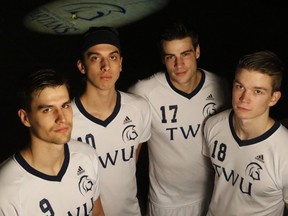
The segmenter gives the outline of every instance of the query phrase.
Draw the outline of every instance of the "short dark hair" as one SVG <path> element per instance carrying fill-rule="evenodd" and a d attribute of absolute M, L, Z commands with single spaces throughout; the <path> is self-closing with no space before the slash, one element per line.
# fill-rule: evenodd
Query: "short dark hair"
<path fill-rule="evenodd" d="M 257 71 L 270 76 L 273 78 L 272 88 L 272 92 L 281 90 L 281 86 L 284 68 L 283 64 L 281 60 L 274 52 L 270 51 L 259 51 L 249 54 L 247 54 L 240 58 L 238 64 L 236 68 L 235 75 L 240 71 L 243 69 L 252 70 Z"/>
<path fill-rule="evenodd" d="M 65 85 L 66 87 L 69 92 L 70 88 L 68 80 L 63 74 L 59 73 L 52 69 L 41 69 L 24 76 L 20 81 L 17 92 L 18 100 L 18 108 L 22 108 L 26 110 L 26 111 L 30 111 L 31 109 L 31 104 L 33 99 L 33 95 L 38 92 L 40 92 L 44 89 L 48 87 L 55 87 Z"/>
<path fill-rule="evenodd" d="M 163 54 L 163 47 L 162 45 L 164 41 L 169 41 L 178 39 L 182 39 L 188 37 L 190 37 L 192 41 L 194 49 L 196 49 L 199 44 L 199 37 L 198 32 L 196 29 L 196 27 L 192 27 L 192 25 L 191 24 L 180 19 L 178 19 L 174 21 L 165 25 L 163 29 L 160 34 L 159 43 L 159 48 L 162 56 Z"/>

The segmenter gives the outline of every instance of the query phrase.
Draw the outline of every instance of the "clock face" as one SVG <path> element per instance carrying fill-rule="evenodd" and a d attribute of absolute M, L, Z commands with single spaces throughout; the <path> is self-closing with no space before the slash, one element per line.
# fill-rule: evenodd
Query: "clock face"
<path fill-rule="evenodd" d="M 80 34 L 86 31 L 90 26 L 103 26 L 120 27 L 141 19 L 162 9 L 167 4 L 169 0 L 108 0 L 57 0 L 39 7 L 29 13 L 23 18 L 23 22 L 26 27 L 31 30 L 42 33 L 63 35 Z"/>

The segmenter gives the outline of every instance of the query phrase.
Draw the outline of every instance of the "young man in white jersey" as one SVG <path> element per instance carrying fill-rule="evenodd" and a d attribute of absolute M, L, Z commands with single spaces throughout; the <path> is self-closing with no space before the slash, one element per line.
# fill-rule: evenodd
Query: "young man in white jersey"
<path fill-rule="evenodd" d="M 86 146 L 75 140 L 70 140 L 72 125 L 72 111 L 69 93 L 69 87 L 67 81 L 61 75 L 50 69 L 43 69 L 28 75 L 21 85 L 19 92 L 19 106 L 18 115 L 23 125 L 27 127 L 30 135 L 28 144 L 21 151 L 16 153 L 1 164 L 0 169 L 0 216 L 26 216 L 31 215 L 35 216 L 58 215 L 75 215 L 104 216 L 103 210 L 100 199 L 100 189 L 98 163 L 98 158 L 93 148 Z"/>
<path fill-rule="evenodd" d="M 153 216 L 200 216 L 205 214 L 210 199 L 213 183 L 213 170 L 211 166 L 210 161 L 201 154 L 202 146 L 202 126 L 203 122 L 208 116 L 213 114 L 225 106 L 226 100 L 224 83 L 219 77 L 212 73 L 197 67 L 197 60 L 200 56 L 200 49 L 198 41 L 198 34 L 191 28 L 183 22 L 177 21 L 172 23 L 162 32 L 160 40 L 160 45 L 162 60 L 166 68 L 166 72 L 159 72 L 144 80 L 139 81 L 127 90 L 142 96 L 148 100 L 152 111 L 151 137 L 148 142 L 149 170 L 150 184 L 149 188 L 148 215 Z"/>
<path fill-rule="evenodd" d="M 282 216 L 284 209 L 288 202 L 288 142 L 288 130 L 282 125 L 269 116 L 270 108 L 276 104 L 282 95 L 280 91 L 283 69 L 282 63 L 275 53 L 268 51 L 261 51 L 243 56 L 240 60 L 236 68 L 232 91 L 232 101 L 233 109 L 229 109 L 209 118 L 206 123 L 204 129 L 205 142 L 203 146 L 203 152 L 206 156 L 210 157 L 215 171 L 215 180 L 214 191 L 207 216 L 217 216 L 230 215 L 245 216 L 249 215 L 258 216 L 269 215 L 278 216 Z"/>
<path fill-rule="evenodd" d="M 99 156 L 100 168 L 101 200 L 103 205 L 104 211 L 107 216 L 141 216 L 139 203 L 137 197 L 136 166 L 137 158 L 141 147 L 141 143 L 145 142 L 150 138 L 151 116 L 150 108 L 148 103 L 144 98 L 128 93 L 121 92 L 115 88 L 115 84 L 119 77 L 122 69 L 122 59 L 120 44 L 116 29 L 107 27 L 92 27 L 83 37 L 80 50 L 81 56 L 77 63 L 78 69 L 85 77 L 86 83 L 84 92 L 80 96 L 76 96 L 73 101 L 72 105 L 74 116 L 73 120 L 74 122 L 72 133 L 72 137 L 82 141 L 94 147 Z"/>

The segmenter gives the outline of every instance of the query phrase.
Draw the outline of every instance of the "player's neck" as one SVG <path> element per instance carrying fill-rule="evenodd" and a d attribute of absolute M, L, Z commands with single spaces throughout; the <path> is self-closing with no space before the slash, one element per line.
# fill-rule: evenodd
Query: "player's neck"
<path fill-rule="evenodd" d="M 115 108 L 117 100 L 117 94 L 116 90 L 112 91 L 98 91 L 93 93 L 95 94 L 88 93 L 84 93 L 80 98 L 82 104 L 87 112 L 99 119 L 104 120 L 108 118 L 113 112 Z"/>
<path fill-rule="evenodd" d="M 174 81 L 171 78 L 170 80 L 174 87 L 183 92 L 187 94 L 189 94 L 193 92 L 198 85 L 201 79 L 202 75 L 202 74 L 198 69 L 197 71 L 190 79 L 185 82 L 181 83 Z"/>
<path fill-rule="evenodd" d="M 45 153 L 40 149 L 38 149 L 29 147 L 25 149 L 24 149 L 20 152 L 22 156 L 29 165 L 38 171 L 43 173 L 49 175 L 53 176 L 58 174 L 63 164 L 64 158 L 65 158 L 64 149 L 49 151 L 45 151 Z"/>
<path fill-rule="evenodd" d="M 233 125 L 235 132 L 240 139 L 243 140 L 249 140 L 260 136 L 270 129 L 273 125 L 275 121 L 271 118 L 268 118 L 264 120 L 260 121 L 258 121 L 254 119 L 248 119 L 242 120 L 234 116 L 233 121 Z"/>

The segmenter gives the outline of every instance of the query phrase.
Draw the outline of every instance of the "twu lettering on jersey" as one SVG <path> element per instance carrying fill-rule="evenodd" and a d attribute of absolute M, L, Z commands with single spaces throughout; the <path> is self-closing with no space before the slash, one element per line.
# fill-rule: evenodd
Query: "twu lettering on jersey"
<path fill-rule="evenodd" d="M 188 139 L 190 134 L 193 137 L 195 137 L 199 131 L 201 124 L 197 124 L 195 128 L 195 130 L 192 125 L 188 125 L 187 128 L 182 127 L 166 128 L 166 131 L 169 131 L 170 140 L 174 140 L 175 134 L 176 136 L 180 134 L 181 135 L 186 139 Z"/>
<path fill-rule="evenodd" d="M 100 163 L 101 164 L 103 168 L 105 168 L 109 165 L 111 165 L 115 166 L 118 161 L 127 162 L 131 160 L 135 154 L 135 146 L 136 142 L 133 142 L 132 145 L 127 145 L 127 147 L 119 149 L 117 149 L 113 152 L 107 152 L 106 154 L 100 155 L 98 156 Z M 139 136 L 136 130 L 136 126 L 134 125 L 127 125 L 123 130 L 122 134 L 122 138 L 123 142 L 129 144 L 130 141 L 134 141 L 137 140 L 138 136 Z M 96 148 L 96 144 L 94 135 L 92 133 L 85 135 L 85 141 L 86 143 L 91 145 L 95 150 Z M 77 140 L 82 141 L 82 138 L 80 137 L 79 136 Z M 127 119 L 126 122 L 127 124 Z"/>
<path fill-rule="evenodd" d="M 92 196 L 90 199 L 90 203 L 85 203 L 81 205 L 83 206 L 78 206 L 76 209 L 77 212 L 76 215 L 71 213 L 71 211 L 69 211 L 67 212 L 67 216 L 89 216 L 92 210 L 94 205 L 93 198 Z M 39 206 L 42 212 L 46 214 L 45 215 L 53 216 L 57 215 L 54 211 L 54 210 L 51 203 L 50 203 L 48 199 L 43 198 L 39 203 Z M 73 211 L 74 213 L 74 210 Z"/>
<path fill-rule="evenodd" d="M 216 174 L 218 178 L 224 178 L 225 181 L 230 184 L 234 187 L 239 185 L 239 190 L 244 194 L 251 196 L 253 188 L 253 184 L 252 182 L 259 181 L 261 180 L 261 172 L 263 169 L 261 165 L 257 162 L 252 161 L 246 166 L 245 171 L 245 177 L 242 176 L 234 170 L 232 169 L 228 169 L 220 165 L 219 165 L 214 162 L 212 164 L 214 168 Z M 211 155 L 211 157 L 221 162 L 225 161 L 228 146 L 224 143 L 220 143 L 216 140 L 213 144 L 214 144 L 213 149 Z M 258 160 L 259 161 L 264 162 L 263 159 L 263 155 L 261 155 L 254 158 Z M 251 183 L 250 179 L 252 179 Z"/>
<path fill-rule="evenodd" d="M 90 200 L 92 202 L 90 203 L 91 205 L 90 204 L 88 208 L 87 203 L 84 203 L 82 206 L 78 207 L 77 208 L 77 213 L 78 214 L 74 215 L 69 211 L 67 214 L 67 216 L 89 216 L 92 210 L 94 205 L 93 198 L 92 196 Z"/>
<path fill-rule="evenodd" d="M 174 127 L 166 127 L 166 131 L 168 131 L 171 142 L 174 138 L 178 136 L 182 136 L 184 139 L 188 139 L 190 135 L 194 138 L 198 133 L 201 126 L 201 123 L 197 123 L 199 124 Z M 160 106 L 161 118 L 161 122 L 163 125 L 168 124 L 174 125 L 179 125 L 179 123 L 177 119 L 178 111 L 179 106 L 175 104 L 173 105 Z M 207 117 L 215 114 L 216 112 L 216 104 L 213 102 L 209 102 L 203 107 L 202 111 L 203 119 L 207 118 Z M 212 95 L 207 96 L 207 100 L 214 100 Z"/>

